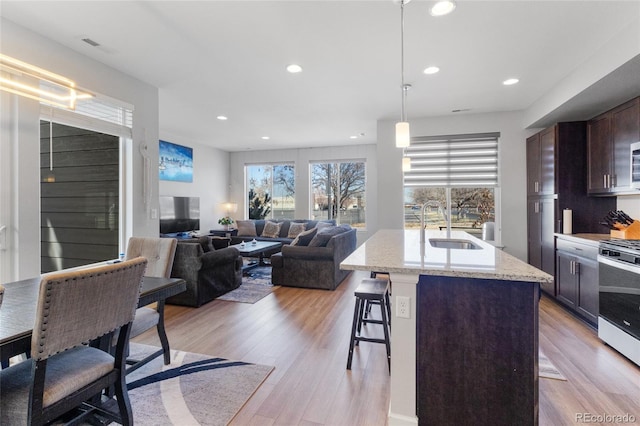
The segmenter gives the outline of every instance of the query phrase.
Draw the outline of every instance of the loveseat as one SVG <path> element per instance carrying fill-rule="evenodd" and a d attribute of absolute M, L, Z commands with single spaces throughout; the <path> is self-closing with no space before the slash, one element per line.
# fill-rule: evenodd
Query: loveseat
<path fill-rule="evenodd" d="M 171 276 L 185 279 L 187 283 L 186 291 L 177 295 L 168 298 L 165 303 L 198 307 L 207 302 L 240 286 L 242 282 L 242 258 L 236 248 L 226 246 L 228 242 L 224 239 L 223 245 L 214 246 L 212 237 L 205 236 L 198 239 L 184 240 L 178 240 Z"/>
<path fill-rule="evenodd" d="M 349 275 L 350 271 L 340 270 L 340 263 L 355 250 L 357 242 L 356 235 L 356 230 L 347 225 L 327 227 L 319 231 L 308 241 L 300 242 L 307 245 L 283 245 L 281 252 L 271 255 L 272 275 L 272 281 L 273 285 L 334 290 Z"/>

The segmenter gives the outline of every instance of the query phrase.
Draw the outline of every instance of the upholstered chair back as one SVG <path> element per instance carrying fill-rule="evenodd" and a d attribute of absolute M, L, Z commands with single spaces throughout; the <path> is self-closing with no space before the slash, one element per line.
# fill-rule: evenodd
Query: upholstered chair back
<path fill-rule="evenodd" d="M 172 268 L 177 244 L 177 240 L 173 238 L 130 237 L 126 253 L 126 259 L 130 259 L 141 256 L 146 258 L 148 262 L 147 266 L 146 275 L 152 277 L 163 277 L 170 278 Z"/>
<path fill-rule="evenodd" d="M 133 321 L 147 261 L 142 256 L 124 262 L 74 271 L 58 272 L 43 275 L 40 286 L 36 322 L 33 329 L 31 355 L 34 360 L 38 361 L 102 336 L 128 323 Z"/>

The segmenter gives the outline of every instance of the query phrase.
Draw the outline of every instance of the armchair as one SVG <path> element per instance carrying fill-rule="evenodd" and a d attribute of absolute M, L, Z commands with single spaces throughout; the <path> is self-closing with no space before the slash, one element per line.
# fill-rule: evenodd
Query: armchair
<path fill-rule="evenodd" d="M 197 241 L 178 241 L 171 277 L 184 278 L 187 283 L 187 290 L 182 293 L 167 299 L 167 303 L 187 306 L 198 307 L 229 291 L 239 287 L 242 282 L 242 258 L 236 248 L 230 247 L 215 249 L 210 237 L 204 237 Z"/>

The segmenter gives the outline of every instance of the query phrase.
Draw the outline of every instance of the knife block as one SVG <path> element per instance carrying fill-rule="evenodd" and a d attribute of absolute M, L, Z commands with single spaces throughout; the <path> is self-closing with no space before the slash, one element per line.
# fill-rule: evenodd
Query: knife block
<path fill-rule="evenodd" d="M 640 221 L 636 220 L 631 224 L 624 229 L 620 230 L 611 230 L 610 235 L 612 238 L 625 239 L 640 239 Z"/>

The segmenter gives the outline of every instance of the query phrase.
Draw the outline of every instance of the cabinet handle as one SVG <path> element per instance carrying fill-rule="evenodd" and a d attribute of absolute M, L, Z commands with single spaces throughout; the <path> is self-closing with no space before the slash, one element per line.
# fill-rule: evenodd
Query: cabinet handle
<path fill-rule="evenodd" d="M 607 176 L 605 173 L 603 176 L 603 188 L 608 188 L 607 183 Z"/>
<path fill-rule="evenodd" d="M 539 182 L 537 181 L 535 182 L 534 183 L 534 192 L 537 193 L 539 192 Z"/>
<path fill-rule="evenodd" d="M 534 213 L 539 213 L 539 202 L 535 201 L 537 202 L 534 202 Z"/>
<path fill-rule="evenodd" d="M 610 187 L 613 188 L 617 186 L 617 175 L 614 174 L 611 179 L 611 182 Z"/>
<path fill-rule="evenodd" d="M 570 273 L 571 275 L 575 275 L 575 263 L 574 261 L 570 261 Z"/>
<path fill-rule="evenodd" d="M 579 275 L 580 271 L 580 263 L 578 262 L 574 262 L 574 275 Z"/>

